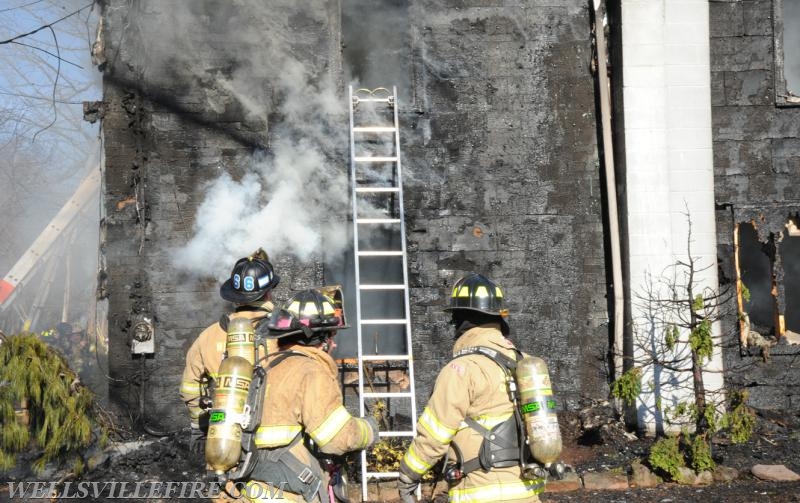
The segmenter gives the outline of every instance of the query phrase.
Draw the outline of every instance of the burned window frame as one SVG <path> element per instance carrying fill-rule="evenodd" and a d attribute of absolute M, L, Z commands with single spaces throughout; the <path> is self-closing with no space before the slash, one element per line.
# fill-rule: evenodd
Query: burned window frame
<path fill-rule="evenodd" d="M 800 354 L 800 344 L 780 344 L 782 338 L 787 332 L 786 318 L 787 304 L 783 257 L 781 244 L 789 235 L 788 223 L 793 220 L 796 224 L 800 219 L 800 210 L 787 208 L 776 213 L 783 214 L 782 225 L 780 229 L 774 227 L 777 215 L 773 214 L 768 216 L 760 211 L 756 214 L 761 218 L 754 218 L 752 211 L 746 211 L 734 216 L 733 236 L 734 248 L 734 260 L 736 287 L 736 307 L 738 318 L 739 347 L 742 356 L 763 356 L 766 361 L 770 354 L 791 355 Z M 742 247 L 740 226 L 747 224 L 752 225 L 758 234 L 761 226 L 768 235 L 767 242 L 759 238 L 759 242 L 772 245 L 774 254 L 770 259 L 770 271 L 771 293 L 775 317 L 774 322 L 774 334 L 765 337 L 764 344 L 752 345 L 748 343 L 749 332 L 746 328 L 745 317 L 747 311 L 744 306 L 743 289 L 743 274 L 741 260 L 741 251 Z"/>
<path fill-rule="evenodd" d="M 797 96 L 790 92 L 788 88 L 784 70 L 785 65 L 784 58 L 784 39 L 783 4 L 784 0 L 773 0 L 773 27 L 774 57 L 774 85 L 776 105 L 780 107 L 796 107 L 800 106 L 800 96 Z"/>

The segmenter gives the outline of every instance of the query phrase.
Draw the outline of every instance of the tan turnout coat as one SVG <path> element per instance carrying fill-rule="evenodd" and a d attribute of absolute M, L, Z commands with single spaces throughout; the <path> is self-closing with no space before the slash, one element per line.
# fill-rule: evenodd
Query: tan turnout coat
<path fill-rule="evenodd" d="M 438 375 L 432 395 L 417 424 L 417 435 L 410 445 L 401 463 L 400 470 L 417 481 L 450 449 L 449 460 L 455 460 L 452 442 L 459 447 L 465 461 L 477 457 L 483 439 L 477 431 L 467 426 L 463 419 L 470 416 L 489 430 L 509 418 L 513 412 L 513 406 L 508 396 L 503 368 L 485 355 L 467 355 L 452 360 Z M 449 502 L 538 502 L 544 483 L 540 480 L 533 481 L 523 480 L 518 466 L 495 468 L 487 472 L 475 470 L 449 489 Z M 452 354 L 473 346 L 485 346 L 515 358 L 514 345 L 502 335 L 499 324 L 487 324 L 468 330 L 457 339 Z"/>
<path fill-rule="evenodd" d="M 319 348 L 296 345 L 290 349 L 306 356 L 293 355 L 268 370 L 266 391 L 261 424 L 256 433 L 256 446 L 260 448 L 273 448 L 288 445 L 301 431 L 309 436 L 323 453 L 338 455 L 351 451 L 362 449 L 373 442 L 373 431 L 365 419 L 352 417 L 344 406 L 341 392 L 338 382 L 338 367 L 330 355 Z M 300 441 L 290 449 L 305 465 L 313 465 L 311 452 Z M 303 501 L 302 497 L 284 491 L 282 501 Z M 262 485 L 260 490 L 252 491 L 248 488 L 251 494 L 269 494 L 269 487 Z M 323 474 L 323 487 L 327 487 L 327 474 Z M 265 497 L 249 501 L 271 501 Z M 247 485 L 259 483 L 251 480 Z"/>

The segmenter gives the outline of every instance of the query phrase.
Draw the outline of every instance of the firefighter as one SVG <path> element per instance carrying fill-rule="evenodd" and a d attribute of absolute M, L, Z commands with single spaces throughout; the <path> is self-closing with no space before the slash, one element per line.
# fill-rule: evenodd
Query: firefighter
<path fill-rule="evenodd" d="M 488 348 L 516 360 L 523 356 L 508 338 L 509 328 L 502 290 L 496 283 L 479 274 L 471 274 L 460 279 L 453 288 L 449 307 L 444 310 L 451 313 L 451 323 L 455 328 L 454 358 L 439 373 L 430 399 L 417 424 L 417 435 L 410 444 L 401 462 L 398 488 L 403 502 L 412 501 L 421 477 L 446 453 L 445 478 L 449 484 L 449 502 L 495 502 L 500 501 L 539 502 L 538 494 L 545 488 L 543 479 L 524 480 L 519 457 L 523 457 L 524 435 L 520 434 L 508 388 L 507 375 L 502 367 L 486 356 L 469 352 L 476 347 Z"/>
<path fill-rule="evenodd" d="M 191 423 L 190 450 L 202 457 L 208 420 L 205 410 L 208 404 L 201 403 L 211 396 L 207 387 L 212 386 L 225 352 L 227 323 L 230 319 L 242 317 L 249 319 L 256 325 L 261 321 L 269 318 L 273 310 L 271 291 L 278 285 L 280 278 L 275 272 L 266 252 L 259 248 L 253 255 L 239 259 L 235 264 L 228 279 L 220 286 L 220 296 L 235 305 L 233 313 L 224 315 L 220 320 L 204 330 L 192 344 L 186 356 L 186 363 L 181 382 L 180 394 L 187 406 Z M 272 344 L 267 347 L 268 352 L 275 351 L 276 345 Z"/>
<path fill-rule="evenodd" d="M 304 290 L 291 297 L 282 308 L 274 313 L 268 325 L 268 337 L 278 340 L 279 351 L 267 364 L 267 381 L 261 422 L 255 437 L 258 460 L 246 483 L 242 496 L 249 501 L 268 501 L 277 483 L 287 482 L 282 496 L 286 501 L 329 502 L 329 476 L 321 467 L 314 453 L 337 455 L 371 446 L 378 438 L 377 421 L 373 418 L 356 418 L 351 416 L 343 405 L 343 398 L 338 383 L 338 368 L 330 353 L 335 347 L 334 338 L 338 330 L 346 329 L 343 312 L 331 298 L 316 290 Z M 258 331 L 263 332 L 264 324 Z"/>

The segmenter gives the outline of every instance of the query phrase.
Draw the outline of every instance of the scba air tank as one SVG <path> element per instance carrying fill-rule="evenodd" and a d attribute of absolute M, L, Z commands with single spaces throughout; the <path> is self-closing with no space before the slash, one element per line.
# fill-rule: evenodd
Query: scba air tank
<path fill-rule="evenodd" d="M 556 402 L 553 396 L 551 382 L 547 366 L 543 359 L 536 357 L 528 356 L 517 362 L 516 377 L 520 400 L 520 410 L 525 426 L 530 450 L 535 460 L 547 467 L 558 460 L 562 447 L 562 440 L 556 410 Z"/>
<path fill-rule="evenodd" d="M 254 348 L 254 330 L 250 320 L 237 318 L 230 321 L 227 334 L 226 355 L 220 366 L 213 401 L 214 406 L 210 412 L 208 432 L 205 451 L 207 464 L 216 474 L 220 475 L 239 464 L 241 453 L 242 427 L 241 423 L 247 402 L 248 393 L 253 374 Z"/>

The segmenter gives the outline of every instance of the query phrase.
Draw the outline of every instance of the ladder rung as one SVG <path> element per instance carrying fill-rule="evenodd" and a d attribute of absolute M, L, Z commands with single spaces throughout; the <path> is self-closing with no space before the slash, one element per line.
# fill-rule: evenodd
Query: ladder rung
<path fill-rule="evenodd" d="M 407 287 L 403 284 L 362 284 L 358 287 L 363 290 L 403 290 Z"/>
<path fill-rule="evenodd" d="M 403 360 L 409 360 L 409 355 L 362 355 L 362 361 L 384 361 Z"/>
<path fill-rule="evenodd" d="M 368 478 L 399 478 L 399 472 L 394 472 L 366 472 L 364 475 Z"/>
<path fill-rule="evenodd" d="M 382 218 L 362 218 L 360 219 L 356 219 L 356 224 L 381 224 L 400 223 L 400 219 Z"/>
<path fill-rule="evenodd" d="M 415 431 L 386 431 L 384 432 L 379 432 L 379 437 L 411 437 L 415 436 Z"/>
<path fill-rule="evenodd" d="M 393 101 L 393 97 L 381 98 L 365 98 L 357 97 L 356 95 L 357 102 L 387 102 Z"/>
<path fill-rule="evenodd" d="M 411 398 L 412 394 L 409 392 L 363 392 L 363 398 Z"/>
<path fill-rule="evenodd" d="M 372 319 L 368 320 L 361 320 L 361 325 L 374 325 L 395 324 L 405 324 L 407 321 L 407 319 Z"/>
<path fill-rule="evenodd" d="M 358 126 L 353 128 L 353 132 L 373 133 L 390 132 L 394 132 L 397 130 L 391 126 Z"/>
<path fill-rule="evenodd" d="M 395 156 L 357 156 L 353 158 L 354 162 L 396 162 L 399 158 Z"/>
<path fill-rule="evenodd" d="M 357 193 L 368 193 L 399 192 L 399 187 L 357 187 L 356 190 Z"/>
<path fill-rule="evenodd" d="M 404 252 L 400 251 L 359 251 L 357 256 L 402 256 Z"/>

